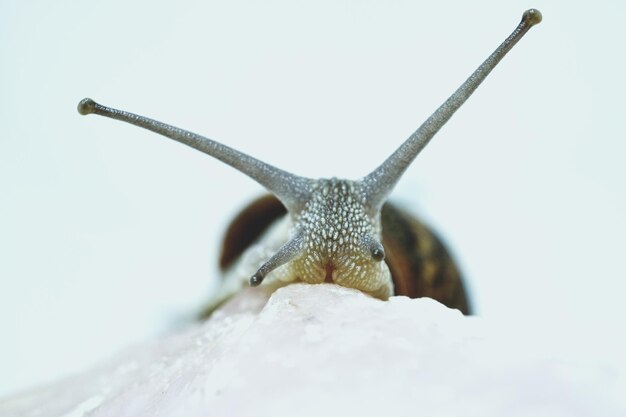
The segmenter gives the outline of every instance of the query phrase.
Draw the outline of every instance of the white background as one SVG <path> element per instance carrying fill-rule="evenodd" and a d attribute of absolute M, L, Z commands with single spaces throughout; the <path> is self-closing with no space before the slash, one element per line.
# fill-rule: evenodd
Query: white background
<path fill-rule="evenodd" d="M 217 284 L 216 260 L 220 234 L 235 211 L 263 190 L 255 182 L 203 154 L 145 131 L 103 118 L 78 116 L 75 105 L 85 96 L 196 131 L 302 176 L 358 178 L 373 169 L 405 139 L 513 29 L 525 8 L 538 7 L 545 22 L 531 30 L 411 167 L 393 195 L 435 226 L 454 250 L 467 276 L 477 313 L 491 322 L 538 335 L 535 340 L 562 340 L 581 355 L 598 356 L 626 349 L 624 296 L 626 271 L 623 255 L 626 224 L 624 95 L 624 5 L 614 1 L 457 2 L 373 1 L 321 1 L 137 2 L 25 1 L 3 0 L 0 9 L 0 397 L 79 371 L 127 346 L 171 329 L 195 314 Z"/>

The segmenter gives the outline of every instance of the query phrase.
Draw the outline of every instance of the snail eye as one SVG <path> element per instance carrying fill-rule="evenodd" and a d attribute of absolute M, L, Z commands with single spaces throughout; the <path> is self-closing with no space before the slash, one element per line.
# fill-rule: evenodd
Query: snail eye
<path fill-rule="evenodd" d="M 383 248 L 381 246 L 380 248 L 376 248 L 371 251 L 372 258 L 376 261 L 381 262 L 379 261 L 383 261 L 385 257 L 385 253 Z"/>

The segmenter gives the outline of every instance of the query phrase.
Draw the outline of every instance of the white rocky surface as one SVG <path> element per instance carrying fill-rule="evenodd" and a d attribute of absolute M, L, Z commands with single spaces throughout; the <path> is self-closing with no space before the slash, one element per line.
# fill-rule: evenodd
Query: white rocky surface
<path fill-rule="evenodd" d="M 121 353 L 117 357 L 86 373 L 0 402 L 0 416 L 80 417 L 235 416 L 294 416 L 346 415 L 365 416 L 622 416 L 626 415 L 626 382 L 620 367 L 609 361 L 577 362 L 548 342 L 524 339 L 522 331 L 490 328 L 482 319 L 466 317 L 432 300 L 393 297 L 387 302 L 376 300 L 357 291 L 328 284 L 314 285 L 295 284 L 278 290 L 271 297 L 260 288 L 246 290 L 219 310 L 207 322 Z"/>

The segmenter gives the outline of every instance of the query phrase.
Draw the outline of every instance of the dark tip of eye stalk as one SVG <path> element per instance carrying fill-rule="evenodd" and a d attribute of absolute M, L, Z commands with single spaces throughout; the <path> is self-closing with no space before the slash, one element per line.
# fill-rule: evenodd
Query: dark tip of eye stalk
<path fill-rule="evenodd" d="M 542 15 L 540 11 L 536 9 L 530 9 L 526 11 L 525 11 L 522 18 L 522 22 L 523 22 L 531 26 L 533 26 L 539 24 L 542 20 Z"/>
<path fill-rule="evenodd" d="M 258 286 L 263 282 L 264 278 L 260 273 L 255 273 L 250 279 L 250 286 L 254 287 Z"/>
<path fill-rule="evenodd" d="M 384 260 L 385 256 L 384 248 L 380 247 L 379 248 L 375 248 L 371 251 L 371 255 L 374 260 L 379 262 Z"/>
<path fill-rule="evenodd" d="M 89 98 L 84 98 L 84 99 L 80 101 L 77 107 L 78 112 L 82 115 L 86 115 L 90 114 L 95 113 L 97 103 L 91 99 Z"/>

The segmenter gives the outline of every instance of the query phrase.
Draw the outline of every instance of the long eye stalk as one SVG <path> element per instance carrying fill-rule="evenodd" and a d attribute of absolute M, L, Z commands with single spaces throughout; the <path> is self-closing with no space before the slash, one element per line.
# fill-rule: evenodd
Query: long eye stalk
<path fill-rule="evenodd" d="M 382 164 L 372 172 L 361 180 L 368 204 L 374 212 L 378 211 L 404 172 L 430 140 L 451 117 L 455 112 L 471 95 L 500 61 L 527 32 L 531 27 L 541 22 L 542 18 L 541 14 L 538 10 L 530 9 L 525 12 L 520 23 L 512 33 L 474 72 L 410 137 Z"/>
<path fill-rule="evenodd" d="M 220 160 L 252 178 L 271 192 L 292 212 L 298 212 L 308 199 L 308 195 L 310 191 L 312 180 L 289 173 L 220 143 L 199 135 L 161 122 L 128 112 L 107 107 L 99 104 L 88 98 L 84 98 L 78 105 L 78 110 L 81 115 L 95 114 L 122 121 L 141 127 L 185 144 Z"/>

